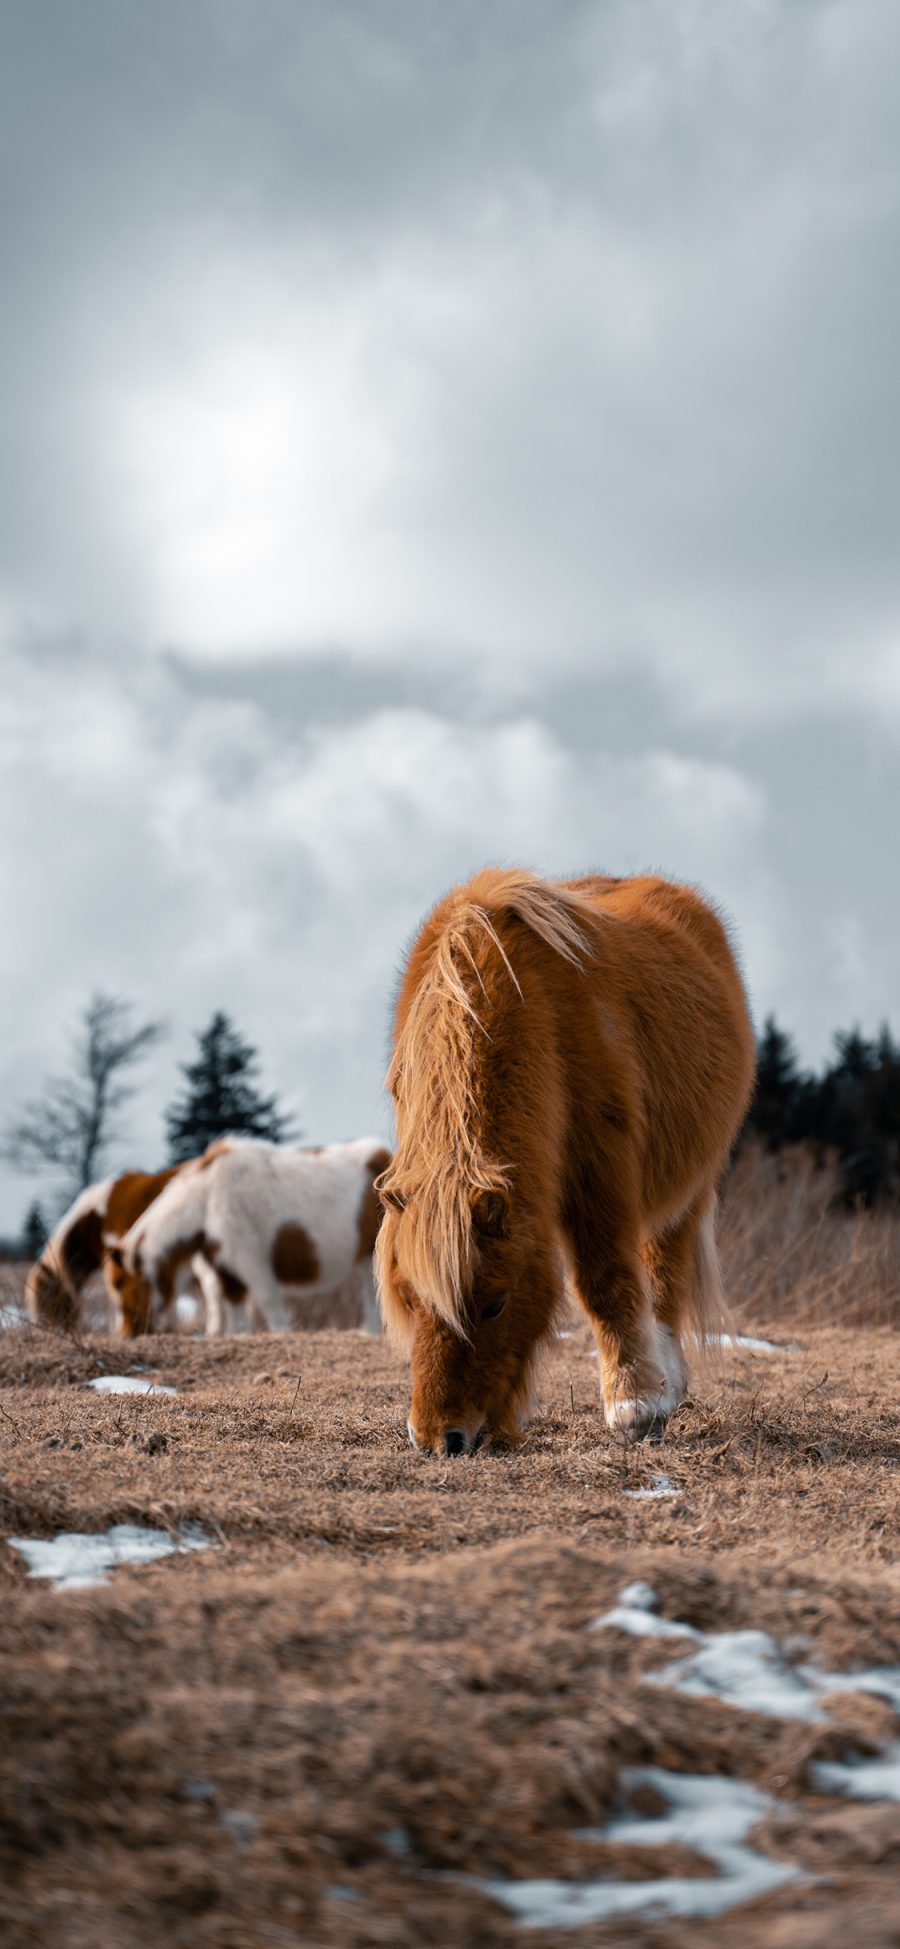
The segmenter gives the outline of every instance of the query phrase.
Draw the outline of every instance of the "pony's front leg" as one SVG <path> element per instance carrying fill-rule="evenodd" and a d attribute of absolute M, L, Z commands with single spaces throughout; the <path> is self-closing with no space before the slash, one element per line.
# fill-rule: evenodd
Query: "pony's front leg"
<path fill-rule="evenodd" d="M 655 1317 L 647 1274 L 637 1250 L 604 1251 L 595 1233 L 586 1238 L 584 1228 L 577 1225 L 568 1228 L 577 1293 L 591 1320 L 599 1358 L 601 1383 L 607 1426 L 631 1440 L 639 1440 L 661 1427 L 684 1396 L 686 1378 L 680 1351 L 670 1330 Z"/>
<path fill-rule="evenodd" d="M 293 1313 L 279 1284 L 258 1274 L 250 1283 L 248 1301 L 251 1313 L 252 1330 L 279 1333 L 291 1332 L 296 1323 Z"/>
<path fill-rule="evenodd" d="M 199 1253 L 191 1261 L 191 1269 L 202 1296 L 205 1312 L 205 1333 L 207 1337 L 217 1337 L 225 1332 L 225 1306 L 220 1281 L 213 1267 L 203 1255 Z"/>
<path fill-rule="evenodd" d="M 362 1331 L 368 1334 L 378 1334 L 381 1329 L 381 1315 L 376 1291 L 372 1261 L 368 1260 L 360 1269 L 359 1284 L 362 1306 Z"/>

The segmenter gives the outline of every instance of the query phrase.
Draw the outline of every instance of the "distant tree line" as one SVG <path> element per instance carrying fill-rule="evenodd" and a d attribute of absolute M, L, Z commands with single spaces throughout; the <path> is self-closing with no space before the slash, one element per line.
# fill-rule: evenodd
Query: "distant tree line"
<path fill-rule="evenodd" d="M 772 1152 L 802 1142 L 835 1157 L 840 1174 L 841 1198 L 848 1207 L 900 1200 L 900 1047 L 885 1025 L 874 1039 L 868 1039 L 857 1029 L 838 1032 L 834 1038 L 834 1056 L 817 1075 L 800 1066 L 792 1038 L 769 1016 L 759 1042 L 757 1086 L 745 1129 L 760 1136 Z"/>
<path fill-rule="evenodd" d="M 100 992 L 93 996 L 82 1011 L 65 1073 L 49 1078 L 8 1125 L 0 1140 L 0 1151 L 14 1168 L 30 1175 L 45 1172 L 57 1180 L 67 1205 L 82 1189 L 102 1176 L 113 1147 L 121 1155 L 123 1140 L 120 1112 L 136 1091 L 130 1073 L 158 1042 L 164 1031 L 160 1022 L 135 1022 L 131 1003 Z M 180 1065 L 184 1085 L 164 1114 L 170 1164 L 196 1156 L 223 1135 L 251 1136 L 278 1143 L 296 1140 L 301 1133 L 274 1093 L 265 1094 L 259 1086 L 260 1059 L 256 1050 L 242 1038 L 226 1013 L 217 1009 L 206 1028 L 198 1032 L 196 1059 Z M 34 1201 L 26 1212 L 21 1243 L 24 1256 L 36 1257 L 44 1245 L 49 1228 L 40 1205 Z M 141 1157 L 128 1160 L 141 1168 L 155 1168 L 158 1160 Z"/>
<path fill-rule="evenodd" d="M 791 1036 L 769 1015 L 759 1041 L 757 1084 L 744 1132 L 758 1135 L 772 1152 L 803 1143 L 837 1159 L 842 1199 L 849 1207 L 900 1200 L 900 1048 L 886 1026 L 870 1041 L 857 1029 L 835 1034 L 833 1057 L 818 1075 L 801 1068 Z M 101 993 L 92 997 L 82 1012 L 66 1073 L 50 1078 L 7 1127 L 0 1149 L 12 1166 L 30 1174 L 44 1171 L 58 1179 L 67 1202 L 99 1176 L 113 1146 L 122 1153 L 121 1111 L 136 1091 L 130 1073 L 163 1036 L 161 1023 L 135 1021 L 132 1006 L 120 998 Z M 260 1057 L 221 1009 L 198 1034 L 195 1059 L 180 1065 L 184 1083 L 165 1113 L 169 1163 L 196 1156 L 222 1135 L 243 1135 L 279 1142 L 296 1141 L 301 1133 L 274 1093 L 265 1093 L 259 1086 Z M 41 1206 L 34 1201 L 25 1216 L 22 1244 L 30 1258 L 42 1249 L 49 1226 Z M 157 1159 L 132 1159 L 139 1167 L 155 1167 Z"/>

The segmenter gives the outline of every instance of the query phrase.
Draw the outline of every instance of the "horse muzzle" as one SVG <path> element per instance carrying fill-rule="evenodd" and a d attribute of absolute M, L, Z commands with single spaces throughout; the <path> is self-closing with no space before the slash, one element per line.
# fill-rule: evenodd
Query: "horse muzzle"
<path fill-rule="evenodd" d="M 431 1451 L 443 1458 L 453 1458 L 475 1452 L 484 1439 L 485 1425 L 483 1421 L 471 1432 L 460 1426 L 448 1426 L 430 1440 L 423 1440 L 413 1427 L 412 1421 L 408 1418 L 407 1429 L 410 1445 L 418 1452 Z"/>

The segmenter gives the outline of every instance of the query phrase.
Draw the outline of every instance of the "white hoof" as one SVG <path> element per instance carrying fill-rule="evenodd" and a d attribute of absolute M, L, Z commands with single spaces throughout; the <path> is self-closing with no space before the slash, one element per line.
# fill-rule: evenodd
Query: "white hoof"
<path fill-rule="evenodd" d="M 645 1373 L 640 1393 L 617 1392 L 612 1401 L 605 1401 L 605 1418 L 609 1428 L 630 1440 L 642 1440 L 653 1431 L 661 1432 L 668 1418 L 684 1398 L 686 1390 L 686 1370 L 681 1353 L 669 1329 L 654 1321 L 653 1345 L 646 1365 L 656 1367 L 658 1377 L 654 1386 L 648 1386 Z"/>

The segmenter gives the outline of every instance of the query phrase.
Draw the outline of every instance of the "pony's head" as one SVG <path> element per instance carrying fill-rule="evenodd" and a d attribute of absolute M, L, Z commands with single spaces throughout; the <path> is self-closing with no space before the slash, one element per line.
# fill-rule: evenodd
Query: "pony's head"
<path fill-rule="evenodd" d="M 117 1329 L 121 1338 L 137 1337 L 151 1332 L 154 1328 L 153 1311 L 153 1295 L 151 1285 L 140 1269 L 127 1263 L 121 1246 L 107 1248 L 106 1265 L 106 1277 L 108 1286 L 114 1295 L 118 1313 Z"/>
<path fill-rule="evenodd" d="M 421 1279 L 423 1227 L 414 1197 L 398 1205 L 404 1195 L 385 1176 L 380 1190 L 386 1210 L 376 1246 L 382 1309 L 388 1331 L 410 1356 L 412 1387 L 408 1432 L 413 1447 L 449 1456 L 467 1453 L 486 1440 L 508 1443 L 520 1437 L 529 1414 L 535 1355 L 549 1332 L 562 1297 L 562 1279 L 553 1254 L 542 1250 L 518 1209 L 518 1199 L 505 1188 L 475 1189 L 452 1256 L 459 1259 L 459 1277 L 449 1289 Z"/>

